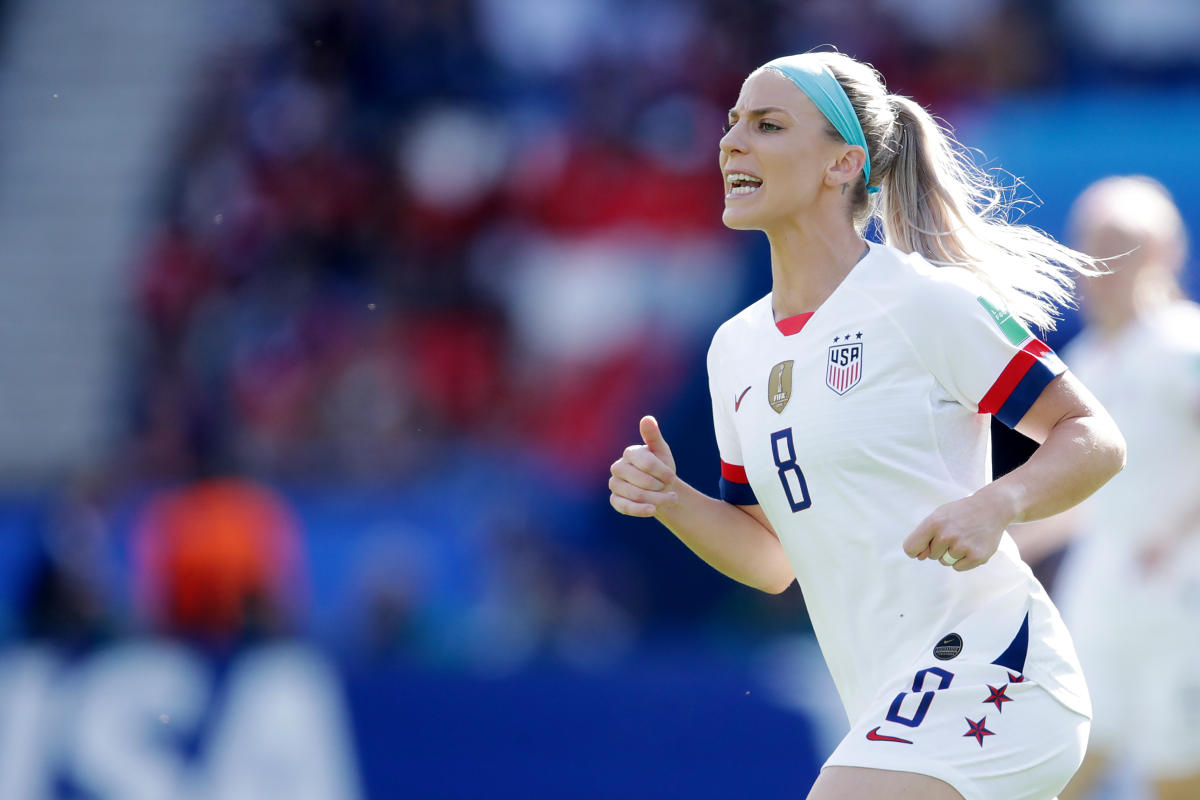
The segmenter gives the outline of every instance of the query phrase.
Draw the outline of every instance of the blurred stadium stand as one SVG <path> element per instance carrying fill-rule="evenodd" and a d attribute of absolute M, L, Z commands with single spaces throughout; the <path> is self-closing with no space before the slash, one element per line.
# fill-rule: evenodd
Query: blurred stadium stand
<path fill-rule="evenodd" d="M 323 798 L 733 795 L 804 790 L 842 720 L 812 650 L 799 590 L 768 598 L 718 577 L 650 523 L 619 517 L 607 506 L 607 466 L 635 436 L 638 415 L 656 412 L 687 480 L 711 491 L 717 475 L 703 355 L 716 324 L 769 288 L 763 242 L 722 229 L 715 141 L 744 74 L 771 57 L 828 43 L 879 66 L 893 91 L 916 96 L 1039 198 L 1025 220 L 1059 235 L 1068 201 L 1091 180 L 1114 171 L 1151 173 L 1173 191 L 1191 226 L 1200 218 L 1200 6 L 1183 0 L 696 0 L 109 0 L 7 0 L 0 7 L 0 232 L 8 280 L 0 307 L 0 798 Z M 1027 452 L 1015 434 L 996 430 L 998 470 Z M 1070 310 L 1051 344 L 1063 344 L 1078 327 Z"/>
<path fill-rule="evenodd" d="M 127 305 L 128 258 L 142 237 L 144 212 L 197 68 L 197 23 L 201 13 L 194 3 L 121 0 L 103 6 L 71 0 L 61 3 L 9 3 L 7 38 L 0 62 L 0 226 L 8 284 L 0 305 L 0 374 L 5 375 L 0 426 L 0 473 L 13 483 L 52 479 L 77 464 L 108 457 L 108 447 L 121 429 L 120 385 L 126 366 L 118 340 Z"/>

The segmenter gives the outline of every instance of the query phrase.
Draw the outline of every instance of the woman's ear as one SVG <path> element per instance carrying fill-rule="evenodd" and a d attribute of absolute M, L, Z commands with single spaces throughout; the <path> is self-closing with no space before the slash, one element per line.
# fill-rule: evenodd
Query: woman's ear
<path fill-rule="evenodd" d="M 827 170 L 825 182 L 829 186 L 835 188 L 852 183 L 863 168 L 866 156 L 865 151 L 861 147 L 853 145 L 845 145 L 837 159 Z"/>

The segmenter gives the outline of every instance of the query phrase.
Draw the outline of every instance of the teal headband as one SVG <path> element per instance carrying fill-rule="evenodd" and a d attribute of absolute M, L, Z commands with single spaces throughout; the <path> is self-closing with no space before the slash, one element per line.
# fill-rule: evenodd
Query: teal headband
<path fill-rule="evenodd" d="M 865 156 L 863 168 L 868 193 L 877 193 L 880 187 L 869 185 L 871 167 L 869 152 L 860 122 L 843 88 L 831 71 L 816 59 L 800 54 L 773 59 L 762 67 L 780 72 L 801 89 L 824 115 L 848 144 L 859 146 L 863 149 Z"/>

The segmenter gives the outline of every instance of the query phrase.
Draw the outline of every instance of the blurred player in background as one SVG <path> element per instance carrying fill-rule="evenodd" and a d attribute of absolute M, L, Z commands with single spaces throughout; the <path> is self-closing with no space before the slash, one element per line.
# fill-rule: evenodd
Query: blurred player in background
<path fill-rule="evenodd" d="M 1200 635 L 1200 392 L 1200 307 L 1184 298 L 1177 279 L 1186 258 L 1186 236 L 1182 218 L 1165 188 L 1149 177 L 1125 176 L 1101 179 L 1083 192 L 1071 210 L 1070 229 L 1075 245 L 1092 256 L 1108 258 L 1113 273 L 1084 279 L 1081 288 L 1087 327 L 1064 353 L 1065 359 L 1112 413 L 1129 442 L 1129 467 L 1107 490 L 1067 513 L 1015 532 L 1025 557 L 1033 561 L 1069 538 L 1071 543 L 1057 577 L 1055 593 L 1073 633 L 1096 706 L 1088 759 L 1062 798 L 1084 799 L 1113 760 L 1127 761 L 1153 783 L 1159 800 L 1200 799 Z"/>
<path fill-rule="evenodd" d="M 623 514 L 656 517 L 709 564 L 740 582 L 774 593 L 799 580 L 817 637 L 852 726 L 811 788 L 810 799 L 918 797 L 924 800 L 1048 800 L 1068 782 L 1084 755 L 1091 703 L 1062 619 L 1004 531 L 1010 523 L 1058 514 L 1091 494 L 1122 467 L 1125 443 L 1109 416 L 1026 324 L 1051 325 L 1054 302 L 1066 298 L 1071 270 L 1090 271 L 1095 261 L 1027 228 L 1007 224 L 990 179 L 959 155 L 949 135 L 919 104 L 888 92 L 873 68 L 837 53 L 811 53 L 774 60 L 747 77 L 720 145 L 727 227 L 765 231 L 771 247 L 772 292 L 725 323 L 713 338 L 708 365 L 722 475 L 720 500 L 704 495 L 680 480 L 668 445 L 653 416 L 641 419 L 643 445 L 631 446 L 612 467 L 610 503 Z M 1041 443 L 1027 464 L 991 482 L 989 413 Z M 879 215 L 887 244 L 867 244 L 860 232 L 873 213 Z"/>

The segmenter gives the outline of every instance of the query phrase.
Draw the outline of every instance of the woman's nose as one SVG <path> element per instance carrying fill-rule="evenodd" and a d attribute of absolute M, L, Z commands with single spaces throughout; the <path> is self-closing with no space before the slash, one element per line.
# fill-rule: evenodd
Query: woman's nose
<path fill-rule="evenodd" d="M 734 124 L 724 133 L 721 139 L 719 145 L 721 151 L 726 154 L 740 153 L 745 151 L 741 126 Z"/>

